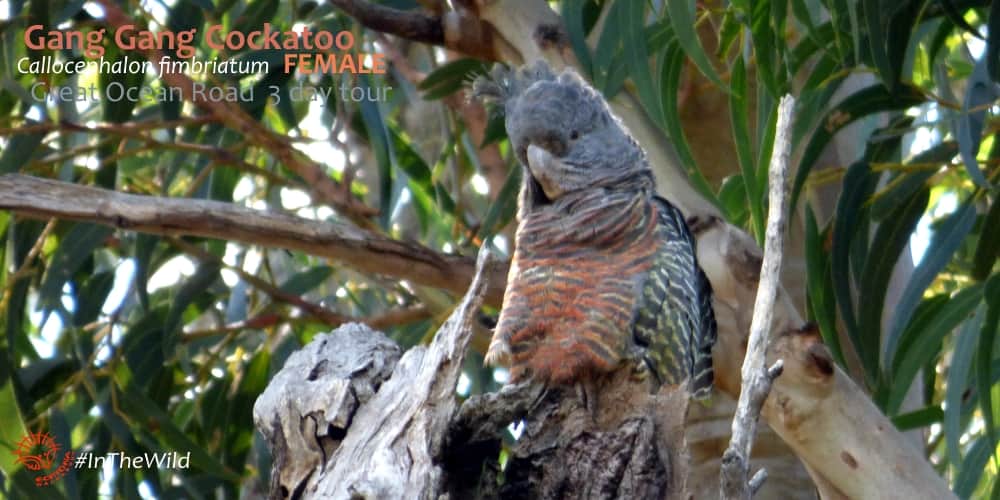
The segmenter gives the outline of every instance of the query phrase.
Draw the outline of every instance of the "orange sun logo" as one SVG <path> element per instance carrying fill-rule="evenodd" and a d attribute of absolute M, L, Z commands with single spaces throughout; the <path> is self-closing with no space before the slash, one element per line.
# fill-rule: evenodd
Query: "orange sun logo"
<path fill-rule="evenodd" d="M 62 477 L 68 470 L 73 460 L 73 451 L 67 451 L 59 467 L 51 471 L 59 457 L 61 446 L 51 435 L 45 432 L 33 432 L 23 437 L 13 452 L 18 457 L 15 463 L 23 464 L 27 470 L 41 473 L 35 477 L 36 486 L 46 486 Z"/>
<path fill-rule="evenodd" d="M 21 463 L 28 469 L 34 471 L 47 470 L 51 468 L 60 450 L 60 446 L 50 434 L 42 432 L 30 433 L 22 438 L 14 452 L 18 457 L 15 463 Z"/>

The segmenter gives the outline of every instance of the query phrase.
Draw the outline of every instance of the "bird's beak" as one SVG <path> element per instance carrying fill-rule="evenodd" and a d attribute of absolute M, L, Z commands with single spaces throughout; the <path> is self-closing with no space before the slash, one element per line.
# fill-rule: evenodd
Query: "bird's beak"
<path fill-rule="evenodd" d="M 559 185 L 555 177 L 561 171 L 565 170 L 565 166 L 547 150 L 534 144 L 530 144 L 527 149 L 526 153 L 528 165 L 532 175 L 537 181 L 543 190 L 546 196 L 551 200 L 555 200 L 563 193 L 563 189 Z"/>

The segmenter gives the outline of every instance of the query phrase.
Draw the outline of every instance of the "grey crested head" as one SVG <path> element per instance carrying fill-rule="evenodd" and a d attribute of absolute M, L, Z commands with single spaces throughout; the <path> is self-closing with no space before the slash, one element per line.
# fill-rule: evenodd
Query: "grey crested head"
<path fill-rule="evenodd" d="M 601 94 L 589 85 L 573 70 L 568 68 L 557 75 L 542 61 L 515 71 L 498 65 L 489 75 L 477 78 L 473 84 L 473 96 L 494 101 L 505 115 L 505 126 L 516 156 L 526 170 L 525 184 L 522 197 L 522 210 L 550 204 L 565 196 L 593 189 L 641 189 L 652 191 L 653 180 L 643 152 L 617 117 L 613 115 Z"/>

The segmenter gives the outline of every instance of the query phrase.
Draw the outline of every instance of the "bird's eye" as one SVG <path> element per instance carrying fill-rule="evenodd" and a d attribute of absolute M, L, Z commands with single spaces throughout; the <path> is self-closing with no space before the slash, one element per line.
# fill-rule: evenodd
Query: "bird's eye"
<path fill-rule="evenodd" d="M 571 140 L 575 140 L 579 138 L 579 133 L 577 130 L 573 130 L 570 134 L 570 138 Z"/>

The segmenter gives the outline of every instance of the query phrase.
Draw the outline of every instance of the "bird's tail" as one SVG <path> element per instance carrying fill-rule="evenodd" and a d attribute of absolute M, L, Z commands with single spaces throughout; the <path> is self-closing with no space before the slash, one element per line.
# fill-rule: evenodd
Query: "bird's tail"
<path fill-rule="evenodd" d="M 714 380 L 714 374 L 712 354 L 712 348 L 717 338 L 717 326 L 712 304 L 712 297 L 711 286 L 703 271 L 699 269 L 701 288 L 699 295 L 702 303 L 701 309 L 700 328 L 696 333 L 699 337 L 695 341 L 695 351 L 693 355 L 693 368 L 691 372 L 690 389 L 693 398 L 701 400 L 706 399 L 711 393 Z"/>

